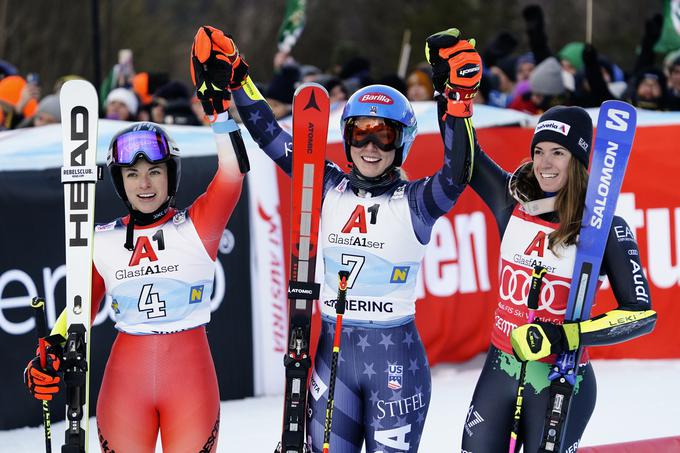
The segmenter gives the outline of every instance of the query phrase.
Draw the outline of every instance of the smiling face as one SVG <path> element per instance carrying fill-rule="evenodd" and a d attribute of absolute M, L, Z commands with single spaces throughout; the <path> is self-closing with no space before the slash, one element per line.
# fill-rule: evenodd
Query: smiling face
<path fill-rule="evenodd" d="M 553 142 L 544 141 L 536 144 L 534 148 L 533 165 L 533 172 L 541 188 L 545 192 L 557 192 L 565 186 L 568 178 L 568 169 L 569 163 L 572 158 L 571 153 L 561 145 Z"/>
<path fill-rule="evenodd" d="M 134 165 L 129 167 L 123 167 L 121 171 L 124 187 L 127 198 L 134 209 L 143 213 L 147 214 L 155 212 L 168 198 L 168 176 L 167 163 L 164 162 L 152 164 L 143 159 L 138 159 Z"/>

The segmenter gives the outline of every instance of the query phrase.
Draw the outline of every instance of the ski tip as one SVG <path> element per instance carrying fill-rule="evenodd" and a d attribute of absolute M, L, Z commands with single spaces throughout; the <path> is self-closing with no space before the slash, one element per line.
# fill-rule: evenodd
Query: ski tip
<path fill-rule="evenodd" d="M 615 100 L 610 100 L 602 103 L 599 110 L 595 135 L 594 140 L 595 147 L 604 140 L 612 140 L 618 143 L 633 144 L 637 123 L 637 111 L 635 107 L 626 102 Z"/>
<path fill-rule="evenodd" d="M 86 80 L 82 79 L 78 79 L 74 80 L 69 80 L 64 83 L 60 89 L 60 93 L 70 93 L 74 92 L 79 93 L 88 92 L 96 94 L 96 90 L 92 83 Z"/>
<path fill-rule="evenodd" d="M 302 84 L 298 86 L 294 93 L 294 97 L 304 90 L 310 89 L 321 90 L 323 94 L 327 97 L 329 97 L 328 91 L 321 85 L 317 83 L 312 82 L 308 82 Z"/>
<path fill-rule="evenodd" d="M 626 102 L 619 100 L 607 100 L 601 104 L 600 109 L 607 111 L 612 110 L 616 110 L 627 113 L 627 119 L 636 120 L 637 112 L 636 108 L 632 105 Z"/>

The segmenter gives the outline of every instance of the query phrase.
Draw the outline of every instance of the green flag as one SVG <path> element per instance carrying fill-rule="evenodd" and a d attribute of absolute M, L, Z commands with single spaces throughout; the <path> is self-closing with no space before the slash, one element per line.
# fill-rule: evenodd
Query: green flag
<path fill-rule="evenodd" d="M 305 23 L 305 14 L 306 0 L 286 0 L 286 7 L 283 21 L 279 30 L 278 41 L 278 47 L 279 51 L 285 52 L 289 53 L 292 49 L 303 30 Z"/>
<path fill-rule="evenodd" d="M 680 0 L 665 0 L 664 5 L 664 20 L 661 37 L 653 49 L 658 53 L 666 53 L 680 48 Z"/>

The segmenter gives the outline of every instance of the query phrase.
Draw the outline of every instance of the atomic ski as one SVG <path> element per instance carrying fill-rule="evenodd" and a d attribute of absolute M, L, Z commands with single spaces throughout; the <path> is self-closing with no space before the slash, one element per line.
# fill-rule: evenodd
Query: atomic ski
<path fill-rule="evenodd" d="M 308 451 L 305 442 L 305 431 L 308 376 L 311 365 L 310 348 L 310 330 L 313 301 L 319 298 L 319 286 L 315 281 L 315 272 L 317 253 L 317 237 L 319 227 L 330 103 L 327 91 L 319 84 L 310 83 L 299 86 L 295 93 L 293 104 L 293 160 L 292 183 L 291 247 L 291 262 L 289 288 L 289 319 L 288 350 L 284 358 L 286 380 L 281 443 L 276 450 L 283 453 L 304 453 Z"/>
<path fill-rule="evenodd" d="M 606 101 L 600 107 L 581 228 L 577 245 L 576 257 L 565 317 L 565 322 L 579 322 L 590 318 L 590 313 L 598 283 L 599 274 L 605 248 L 615 211 L 616 205 L 636 131 L 636 109 L 629 104 L 619 101 Z M 576 351 L 560 354 L 550 373 L 550 402 L 547 412 L 541 447 L 541 451 L 558 452 L 566 429 L 568 413 L 582 350 L 579 347 Z"/>
<path fill-rule="evenodd" d="M 96 164 L 98 109 L 98 99 L 96 91 L 89 82 L 82 80 L 67 81 L 60 90 L 63 143 L 63 164 L 61 178 L 64 188 L 65 214 L 66 302 L 67 335 L 63 359 L 64 380 L 66 387 L 66 404 L 67 428 L 62 453 L 84 453 L 88 451 L 89 393 L 89 360 L 93 242 L 95 186 L 99 173 Z"/>

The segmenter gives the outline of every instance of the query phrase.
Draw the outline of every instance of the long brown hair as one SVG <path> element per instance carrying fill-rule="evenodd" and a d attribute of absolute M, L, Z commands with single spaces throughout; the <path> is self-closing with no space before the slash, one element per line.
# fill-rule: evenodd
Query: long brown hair
<path fill-rule="evenodd" d="M 576 243 L 582 220 L 588 181 L 588 174 L 585 166 L 572 156 L 568 165 L 568 178 L 563 188 L 558 191 L 555 202 L 555 210 L 559 219 L 559 227 L 549 235 L 549 249 L 556 255 L 558 246 L 568 246 Z M 544 194 L 533 172 L 533 162 L 529 161 L 518 168 L 510 184 L 510 190 L 517 193 L 528 201 L 543 198 Z"/>

